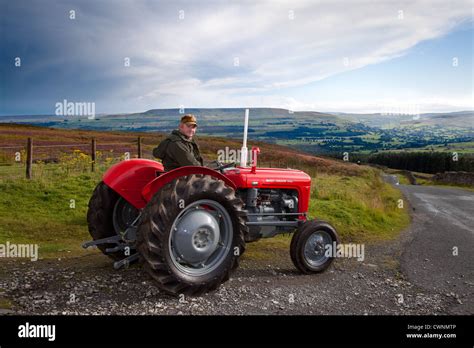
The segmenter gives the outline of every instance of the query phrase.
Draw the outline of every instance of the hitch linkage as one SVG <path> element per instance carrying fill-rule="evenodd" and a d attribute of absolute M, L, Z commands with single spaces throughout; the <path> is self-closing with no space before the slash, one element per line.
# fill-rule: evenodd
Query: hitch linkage
<path fill-rule="evenodd" d="M 117 252 L 126 248 L 134 249 L 132 245 L 124 241 L 123 237 L 120 234 L 115 236 L 109 237 L 95 240 L 86 242 L 82 244 L 82 248 L 86 249 L 90 247 L 105 244 L 115 244 L 115 247 L 106 248 L 105 253 L 112 253 Z M 114 262 L 114 269 L 127 268 L 132 263 L 138 260 L 138 253 L 134 253 L 126 257 L 121 260 Z M 129 229 L 133 229 L 133 233 L 135 234 L 136 227 L 130 226 L 124 234 L 126 236 Z"/>

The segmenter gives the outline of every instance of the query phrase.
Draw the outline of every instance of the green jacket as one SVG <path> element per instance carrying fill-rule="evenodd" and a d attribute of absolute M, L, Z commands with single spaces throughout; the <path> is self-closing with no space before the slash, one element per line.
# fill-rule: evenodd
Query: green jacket
<path fill-rule="evenodd" d="M 200 150 L 198 144 L 192 140 L 189 139 L 178 130 L 173 130 L 171 134 L 165 139 L 155 148 L 153 150 L 154 157 L 161 159 L 164 166 L 165 171 L 169 171 L 182 166 L 203 166 L 203 160 L 200 154 Z"/>

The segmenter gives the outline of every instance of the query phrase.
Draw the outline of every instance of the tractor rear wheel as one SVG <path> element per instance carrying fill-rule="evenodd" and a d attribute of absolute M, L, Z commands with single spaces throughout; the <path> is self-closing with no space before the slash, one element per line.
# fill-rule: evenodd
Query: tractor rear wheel
<path fill-rule="evenodd" d="M 87 215 L 88 228 L 91 235 L 94 240 L 121 235 L 139 214 L 138 210 L 120 196 L 103 182 L 100 182 L 95 189 L 89 203 Z M 108 249 L 117 246 L 113 244 L 100 244 L 96 246 L 106 255 L 116 261 L 125 258 L 123 251 L 119 251 L 111 253 L 106 252 L 107 247 Z"/>
<path fill-rule="evenodd" d="M 290 255 L 293 263 L 297 269 L 306 274 L 319 273 L 327 269 L 335 258 L 331 256 L 326 256 L 326 246 L 331 244 L 331 248 L 339 244 L 339 238 L 335 228 L 325 221 L 317 220 L 310 220 L 302 224 L 293 235 L 290 247 Z"/>
<path fill-rule="evenodd" d="M 237 267 L 239 257 L 245 249 L 244 235 L 248 232 L 245 213 L 242 200 L 235 195 L 235 191 L 221 180 L 208 175 L 196 174 L 177 178 L 164 186 L 156 193 L 144 209 L 137 234 L 137 248 L 142 266 L 151 276 L 162 290 L 170 294 L 185 293 L 191 295 L 198 295 L 218 288 L 221 283 L 229 279 L 231 271 Z"/>

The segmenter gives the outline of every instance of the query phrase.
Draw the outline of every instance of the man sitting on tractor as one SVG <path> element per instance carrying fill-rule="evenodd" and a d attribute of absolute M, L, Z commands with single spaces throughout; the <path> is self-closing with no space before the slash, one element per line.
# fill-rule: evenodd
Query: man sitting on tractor
<path fill-rule="evenodd" d="M 203 166 L 203 161 L 198 144 L 192 139 L 197 129 L 197 124 L 196 117 L 191 114 L 186 114 L 181 119 L 178 129 L 172 131 L 170 135 L 159 144 L 153 151 L 154 157 L 161 159 L 165 171 L 169 171 L 182 166 Z"/>

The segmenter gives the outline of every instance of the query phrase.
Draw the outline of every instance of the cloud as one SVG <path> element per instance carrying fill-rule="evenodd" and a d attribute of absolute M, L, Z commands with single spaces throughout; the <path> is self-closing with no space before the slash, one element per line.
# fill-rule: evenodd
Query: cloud
<path fill-rule="evenodd" d="M 109 102 L 118 99 L 120 107 L 139 109 L 150 107 L 175 107 L 179 105 L 201 106 L 280 106 L 290 103 L 311 105 L 288 97 L 291 88 L 304 86 L 347 71 L 399 57 L 420 42 L 442 36 L 471 16 L 471 1 L 448 2 L 444 1 L 277 1 L 208 2 L 103 1 L 97 2 L 87 1 L 74 3 L 51 1 L 49 6 L 21 2 L 14 11 L 24 13 L 21 24 L 9 15 L 10 27 L 22 28 L 28 19 L 32 22 L 30 30 L 38 30 L 38 42 L 30 42 L 34 46 L 40 42 L 43 46 L 29 72 L 32 76 L 46 70 L 53 71 L 96 98 Z M 21 30 L 15 34 L 17 40 L 25 39 L 30 32 Z M 70 20 L 67 15 L 72 8 L 76 11 L 76 20 Z M 123 60 L 130 57 L 131 67 L 124 67 Z"/>

